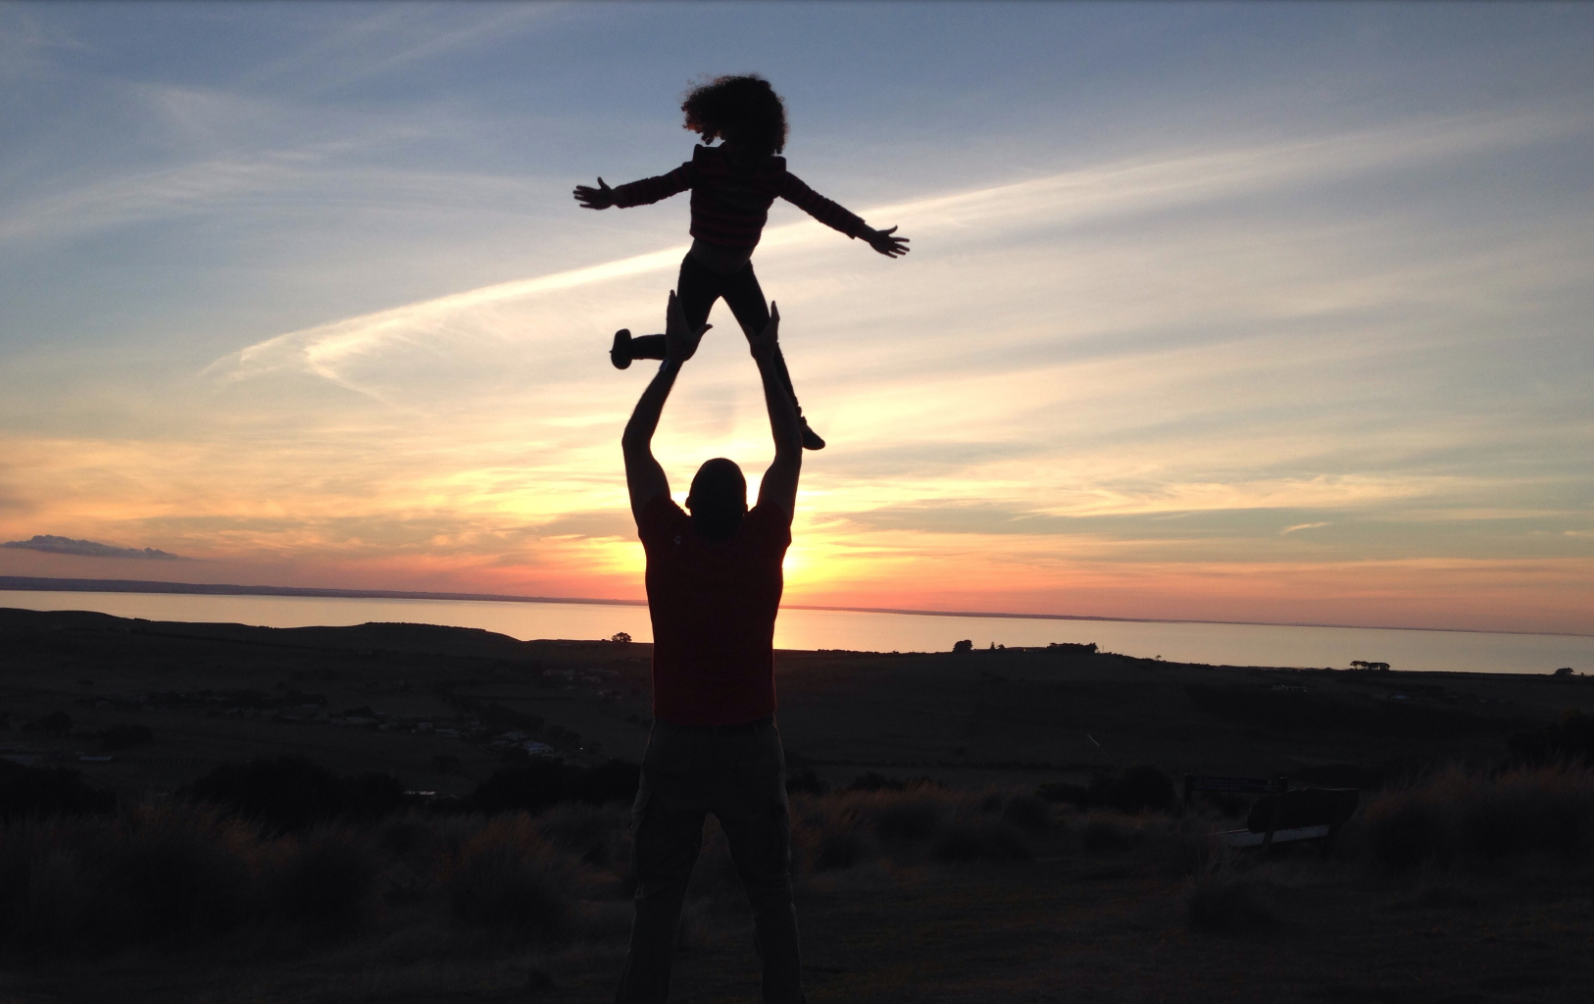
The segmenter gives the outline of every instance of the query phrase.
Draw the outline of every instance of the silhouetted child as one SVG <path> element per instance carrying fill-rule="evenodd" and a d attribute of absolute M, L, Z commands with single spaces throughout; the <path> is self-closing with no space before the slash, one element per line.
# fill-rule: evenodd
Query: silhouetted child
<path fill-rule="evenodd" d="M 907 238 L 893 236 L 897 227 L 878 231 L 838 204 L 819 195 L 786 169 L 782 152 L 787 132 L 784 104 L 767 81 L 756 75 L 722 76 L 689 92 L 682 106 L 687 129 L 700 133 L 705 144 L 721 138 L 720 146 L 696 145 L 692 159 L 667 174 L 611 188 L 599 177 L 598 187 L 576 186 L 574 195 L 584 208 L 600 209 L 650 204 L 691 188 L 691 245 L 680 268 L 677 291 L 688 325 L 695 331 L 705 323 L 714 302 L 722 296 L 749 338 L 762 332 L 770 315 L 751 262 L 774 198 L 783 197 L 826 224 L 854 238 L 862 237 L 878 252 L 892 258 L 907 253 Z M 632 336 L 627 328 L 616 333 L 610 358 L 617 368 L 626 369 L 634 358 L 662 359 L 665 355 L 665 335 Z M 826 444 L 803 420 L 803 446 L 817 451 Z M 783 382 L 790 391 L 790 376 L 777 348 L 776 365 Z"/>

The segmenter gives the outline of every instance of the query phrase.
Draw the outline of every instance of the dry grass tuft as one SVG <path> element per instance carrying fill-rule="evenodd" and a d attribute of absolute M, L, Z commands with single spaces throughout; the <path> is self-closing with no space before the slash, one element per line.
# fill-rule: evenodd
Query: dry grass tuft
<path fill-rule="evenodd" d="M 1389 792 L 1374 799 L 1346 834 L 1350 843 L 1362 857 L 1390 870 L 1405 871 L 1427 863 L 1449 868 L 1487 866 L 1525 855 L 1548 855 L 1571 864 L 1589 859 L 1594 848 L 1594 768 L 1566 764 L 1489 774 L 1473 773 L 1454 766 L 1403 790 Z"/>
<path fill-rule="evenodd" d="M 1228 864 L 1205 869 L 1189 880 L 1185 892 L 1186 919 L 1191 932 L 1232 935 L 1274 929 L 1280 924 L 1280 918 L 1273 906 L 1273 887 L 1251 870 L 1240 870 Z"/>
<path fill-rule="evenodd" d="M 550 939 L 567 933 L 573 905 L 573 876 L 567 864 L 524 813 L 489 819 L 465 841 L 443 867 L 442 885 L 447 891 L 453 915 L 467 924 L 510 928 Z"/>

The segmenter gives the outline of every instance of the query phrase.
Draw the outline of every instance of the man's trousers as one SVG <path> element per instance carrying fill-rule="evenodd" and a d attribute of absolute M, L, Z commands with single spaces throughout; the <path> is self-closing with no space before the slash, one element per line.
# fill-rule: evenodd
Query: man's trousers
<path fill-rule="evenodd" d="M 699 853 L 706 814 L 713 812 L 727 836 L 732 858 L 754 912 L 756 946 L 762 963 L 763 1000 L 789 1004 L 803 1003 L 798 936 L 791 889 L 788 803 L 784 786 L 784 759 L 779 734 L 772 722 L 715 731 L 679 727 L 655 721 L 641 772 L 641 781 L 633 812 L 633 863 L 637 881 L 632 938 L 616 999 L 619 1004 L 662 1004 L 667 998 L 675 936 L 691 871 Z"/>

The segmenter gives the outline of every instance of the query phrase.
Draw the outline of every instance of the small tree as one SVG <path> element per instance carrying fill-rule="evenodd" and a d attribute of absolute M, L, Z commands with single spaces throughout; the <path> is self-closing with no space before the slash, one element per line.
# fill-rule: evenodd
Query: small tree
<path fill-rule="evenodd" d="M 631 635 L 626 632 L 622 631 L 614 634 L 609 640 L 615 643 L 627 644 L 632 641 Z"/>
<path fill-rule="evenodd" d="M 972 651 L 972 640 L 968 639 L 955 641 L 952 651 L 955 653 L 967 653 Z"/>

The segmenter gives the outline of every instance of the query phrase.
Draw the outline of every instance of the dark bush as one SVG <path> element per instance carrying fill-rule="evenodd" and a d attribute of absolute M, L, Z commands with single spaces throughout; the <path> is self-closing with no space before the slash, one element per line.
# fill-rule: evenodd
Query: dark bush
<path fill-rule="evenodd" d="M 1170 777 L 1159 768 L 1149 765 L 1135 765 L 1118 775 L 1103 773 L 1096 774 L 1088 787 L 1068 782 L 1046 782 L 1037 787 L 1036 796 L 1051 802 L 1069 804 L 1077 808 L 1112 808 L 1123 812 L 1168 811 L 1175 806 L 1177 799 L 1175 787 Z"/>
<path fill-rule="evenodd" d="M 361 926 L 372 914 L 378 877 L 371 846 L 349 832 L 336 829 L 321 829 L 307 834 L 290 850 L 276 877 L 276 899 L 278 908 L 286 919 L 328 932 L 349 932 Z"/>
<path fill-rule="evenodd" d="M 164 808 L 139 807 L 116 822 L 115 842 L 102 863 L 106 870 L 88 920 L 96 944 L 108 948 L 184 935 L 224 934 L 240 926 L 253 909 L 254 883 L 246 859 L 230 837 L 248 837 L 234 832 L 212 812 L 186 812 Z"/>
<path fill-rule="evenodd" d="M 1127 769 L 1119 776 L 1104 785 L 1099 796 L 1099 803 L 1125 812 L 1136 812 L 1148 810 L 1165 811 L 1172 809 L 1176 800 L 1176 792 L 1172 781 L 1164 771 L 1152 765 L 1136 765 Z"/>
<path fill-rule="evenodd" d="M 568 785 L 566 797 L 570 800 L 590 804 L 603 804 L 613 802 L 632 803 L 637 795 L 640 777 L 640 765 L 617 759 L 611 759 L 592 769 L 572 768 L 567 770 Z"/>
<path fill-rule="evenodd" d="M 1331 788 L 1354 788 L 1364 791 L 1377 790 L 1382 787 L 1385 777 L 1384 771 L 1379 768 L 1356 764 L 1326 764 L 1299 768 L 1292 773 L 1293 779 L 1302 783 Z"/>
<path fill-rule="evenodd" d="M 1096 818 L 1087 820 L 1081 831 L 1081 841 L 1084 849 L 1091 853 L 1126 850 L 1134 846 L 1136 835 L 1134 831 L 1121 823 L 1107 819 Z"/>
<path fill-rule="evenodd" d="M 78 771 L 62 768 L 31 768 L 0 759 L 0 820 L 9 820 L 26 816 L 69 815 L 108 815 L 114 810 L 116 800 L 114 792 L 96 789 L 83 782 Z"/>
<path fill-rule="evenodd" d="M 69 734 L 73 726 L 73 719 L 63 711 L 56 710 L 36 720 L 24 724 L 23 731 L 29 732 L 38 731 L 50 733 L 59 737 Z"/>
<path fill-rule="evenodd" d="M 466 801 L 469 810 L 491 814 L 519 811 L 537 814 L 561 802 L 577 802 L 591 804 L 634 801 L 639 784 L 641 766 L 614 758 L 597 767 L 589 769 L 542 757 L 533 757 L 527 762 L 502 768 L 478 785 Z"/>
<path fill-rule="evenodd" d="M 906 783 L 900 779 L 883 776 L 877 772 L 871 771 L 856 777 L 846 790 L 851 791 L 875 792 L 882 791 L 903 791 L 906 787 Z"/>
<path fill-rule="evenodd" d="M 1594 717 L 1571 708 L 1557 721 L 1538 729 L 1513 734 L 1508 740 L 1509 748 L 1519 762 L 1529 765 L 1544 765 L 1563 760 L 1594 765 Z"/>
<path fill-rule="evenodd" d="M 875 819 L 875 833 L 884 843 L 905 844 L 922 841 L 930 837 L 940 826 L 943 808 L 933 800 L 916 800 L 894 801 L 882 807 Z"/>
<path fill-rule="evenodd" d="M 930 858 L 943 862 L 969 862 L 980 859 L 993 860 L 1027 860 L 1033 857 L 1033 851 L 1017 830 L 1009 824 L 998 822 L 985 822 L 977 824 L 956 823 L 948 827 L 936 837 L 930 848 Z"/>
<path fill-rule="evenodd" d="M 508 927 L 553 937 L 567 927 L 571 910 L 569 889 L 549 849 L 524 816 L 511 816 L 492 821 L 462 846 L 446 880 L 454 917 L 469 924 Z"/>
<path fill-rule="evenodd" d="M 971 653 L 973 648 L 972 640 L 968 639 L 955 641 L 952 651 L 955 653 Z"/>
<path fill-rule="evenodd" d="M 1407 870 L 1427 860 L 1439 857 L 1446 852 L 1445 825 L 1438 805 L 1428 799 L 1408 796 L 1381 800 L 1370 806 L 1363 819 L 1363 826 L 1374 860 L 1394 870 Z"/>
<path fill-rule="evenodd" d="M 407 804 L 402 782 L 390 775 L 372 772 L 346 778 L 308 760 L 284 754 L 273 760 L 256 760 L 241 764 L 224 764 L 180 791 L 185 797 L 215 805 L 231 813 L 278 831 L 298 830 L 321 821 L 374 819 L 402 808 Z"/>
<path fill-rule="evenodd" d="M 115 726 L 101 733 L 100 742 L 100 750 L 107 752 L 114 752 L 152 741 L 153 737 L 152 731 L 146 726 L 134 724 Z"/>
<path fill-rule="evenodd" d="M 867 848 L 862 837 L 851 831 L 841 831 L 826 834 L 820 841 L 814 853 L 813 866 L 816 871 L 842 870 L 852 867 L 865 857 Z"/>
<path fill-rule="evenodd" d="M 795 772 L 789 773 L 786 779 L 786 789 L 789 794 L 823 795 L 829 791 L 829 785 L 820 778 L 811 767 Z"/>
<path fill-rule="evenodd" d="M 1212 869 L 1196 877 L 1187 888 L 1185 900 L 1188 927 L 1194 932 L 1217 934 L 1237 934 L 1249 931 L 1274 929 L 1278 924 L 1279 918 L 1270 906 L 1269 890 L 1251 874 L 1240 874 L 1224 869 Z"/>
<path fill-rule="evenodd" d="M 1037 786 L 1036 791 L 1037 797 L 1056 803 L 1068 804 L 1081 809 L 1088 808 L 1092 803 L 1092 789 L 1082 785 L 1066 782 L 1046 782 Z"/>
<path fill-rule="evenodd" d="M 1052 814 L 1046 803 L 1036 797 L 1024 795 L 1018 795 L 1008 799 L 1002 810 L 1003 818 L 1022 829 L 1032 833 L 1041 833 L 1049 830 L 1052 824 Z"/>
<path fill-rule="evenodd" d="M 501 768 L 477 786 L 466 801 L 472 810 L 489 814 L 519 811 L 539 813 L 564 799 L 569 781 L 567 777 L 568 768 L 561 761 L 539 758 L 525 765 Z"/>

